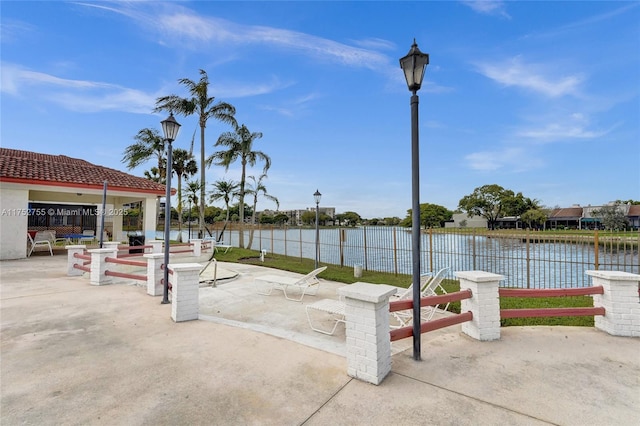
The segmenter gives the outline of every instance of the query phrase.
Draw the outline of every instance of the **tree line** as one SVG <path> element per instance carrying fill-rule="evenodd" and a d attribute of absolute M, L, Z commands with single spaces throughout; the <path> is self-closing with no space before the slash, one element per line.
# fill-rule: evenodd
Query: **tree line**
<path fill-rule="evenodd" d="M 180 148 L 173 150 L 172 165 L 167 165 L 166 147 L 165 140 L 156 129 L 141 129 L 134 138 L 136 142 L 126 148 L 122 160 L 130 170 L 152 159 L 157 160 L 157 165 L 144 173 L 147 178 L 162 183 L 166 182 L 167 170 L 177 177 L 177 211 L 180 232 L 183 224 L 183 206 L 182 181 L 187 180 L 187 195 L 186 200 L 195 205 L 198 211 L 198 236 L 205 237 L 205 216 L 207 191 L 205 169 L 213 165 L 224 167 L 227 171 L 232 164 L 239 162 L 241 166 L 241 177 L 239 182 L 224 180 L 213 183 L 212 188 L 208 193 L 210 202 L 223 200 L 227 209 L 225 224 L 230 220 L 230 203 L 234 198 L 238 198 L 239 214 L 239 224 L 245 224 L 245 198 L 252 196 L 254 221 L 258 196 L 262 195 L 273 201 L 279 206 L 277 198 L 268 194 L 264 182 L 271 164 L 271 158 L 262 151 L 253 149 L 255 141 L 263 137 L 263 133 L 250 131 L 245 124 L 237 124 L 235 107 L 227 102 L 216 101 L 215 97 L 209 94 L 209 80 L 206 71 L 201 69 L 199 81 L 183 78 L 177 81 L 187 89 L 189 96 L 183 97 L 173 94 L 157 98 L 155 107 L 152 112 L 166 112 L 184 116 L 197 115 L 200 132 L 200 161 L 198 165 L 193 154 L 195 137 L 194 133 L 189 151 Z M 205 131 L 209 119 L 214 119 L 231 126 L 233 130 L 221 133 L 214 145 L 220 149 L 206 156 Z M 258 162 L 263 164 L 262 174 L 257 178 L 247 175 L 247 167 L 254 167 Z M 199 171 L 201 179 L 188 181 Z M 251 230 L 247 246 L 251 245 L 253 234 Z M 239 245 L 244 246 L 243 235 L 241 231 Z"/>

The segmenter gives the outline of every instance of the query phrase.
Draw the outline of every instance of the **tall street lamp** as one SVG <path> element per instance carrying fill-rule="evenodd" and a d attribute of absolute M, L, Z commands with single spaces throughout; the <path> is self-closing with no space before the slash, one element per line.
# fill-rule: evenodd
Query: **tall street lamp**
<path fill-rule="evenodd" d="M 421 358 L 421 344 L 420 297 L 420 219 L 419 182 L 419 143 L 418 120 L 418 108 L 419 100 L 417 93 L 421 86 L 426 68 L 429 62 L 429 55 L 420 51 L 414 39 L 414 41 L 408 54 L 400 59 L 400 65 L 405 75 L 408 88 L 412 93 L 410 101 L 411 107 L 411 136 L 412 158 L 412 274 L 413 296 L 413 358 L 418 362 Z"/>
<path fill-rule="evenodd" d="M 313 194 L 316 205 L 316 213 L 315 220 L 316 228 L 315 251 L 315 268 L 313 269 L 318 269 L 319 257 L 319 205 L 321 198 L 321 194 L 317 189 L 316 192 Z"/>
<path fill-rule="evenodd" d="M 176 139 L 180 125 L 175 119 L 172 112 L 170 116 L 161 123 L 167 145 L 167 150 L 166 177 L 165 181 L 166 187 L 165 213 L 164 234 L 164 287 L 162 304 L 169 304 L 168 295 L 169 277 L 168 264 L 169 264 L 170 240 L 171 202 L 170 204 L 171 190 L 172 162 L 172 142 Z"/>

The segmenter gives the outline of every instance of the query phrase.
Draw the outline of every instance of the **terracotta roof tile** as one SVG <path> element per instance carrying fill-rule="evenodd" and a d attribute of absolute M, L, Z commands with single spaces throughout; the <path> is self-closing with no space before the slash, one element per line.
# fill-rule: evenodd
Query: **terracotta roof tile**
<path fill-rule="evenodd" d="M 139 177 L 134 176 L 117 170 L 93 164 L 81 159 L 77 159 L 62 155 L 52 155 L 12 149 L 0 148 L 0 181 L 30 183 L 48 185 L 60 185 L 83 188 L 94 187 L 101 189 L 106 179 L 110 188 L 124 191 L 154 193 L 162 196 L 166 190 L 164 185 Z"/>

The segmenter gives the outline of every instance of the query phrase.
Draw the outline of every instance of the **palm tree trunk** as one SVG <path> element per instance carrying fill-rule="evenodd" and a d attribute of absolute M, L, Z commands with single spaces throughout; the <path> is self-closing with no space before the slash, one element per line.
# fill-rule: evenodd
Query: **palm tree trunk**
<path fill-rule="evenodd" d="M 177 174 L 178 182 L 177 196 L 178 198 L 177 208 L 176 209 L 178 213 L 178 232 L 177 241 L 182 243 L 182 223 L 183 225 L 182 216 L 182 194 L 181 187 L 182 175 Z"/>
<path fill-rule="evenodd" d="M 200 173 L 201 171 L 200 181 L 201 185 L 200 190 L 199 219 L 198 238 L 204 238 L 204 227 L 205 193 L 205 131 L 205 127 L 201 123 L 201 131 L 200 164 Z"/>
<path fill-rule="evenodd" d="M 249 232 L 249 240 L 246 248 L 250 248 L 252 246 L 253 238 L 254 238 L 255 224 L 256 210 L 257 202 L 254 198 L 253 209 L 253 211 L 251 221 L 251 226 Z"/>

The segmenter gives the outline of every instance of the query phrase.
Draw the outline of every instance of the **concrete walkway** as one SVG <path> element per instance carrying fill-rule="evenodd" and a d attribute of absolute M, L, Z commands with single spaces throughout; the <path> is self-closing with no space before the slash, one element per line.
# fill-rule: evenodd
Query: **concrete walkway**
<path fill-rule="evenodd" d="M 460 334 L 458 326 L 423 335 L 422 362 L 412 361 L 411 341 L 394 342 L 393 371 L 379 387 L 347 377 L 343 328 L 333 337 L 309 331 L 303 306 L 321 297 L 335 297 L 335 290 L 343 284 L 323 281 L 320 294 L 301 303 L 288 301 L 278 291 L 269 296 L 258 295 L 253 287 L 253 277 L 270 270 L 248 265 L 217 264 L 233 277 L 200 290 L 201 320 L 175 324 L 170 317 L 170 305 L 160 305 L 160 298 L 147 296 L 144 287 L 125 283 L 97 287 L 89 285 L 87 277 L 66 277 L 66 256 L 35 256 L 24 260 L 0 262 L 1 306 L 1 425 L 55 425 L 66 424 L 127 425 L 475 425 L 634 425 L 640 423 L 640 339 L 612 337 L 593 329 L 559 327 L 503 328 L 500 342 L 477 342 Z"/>

